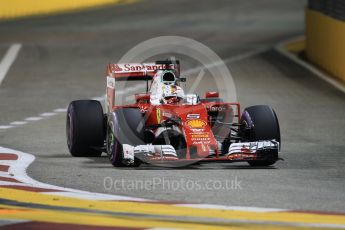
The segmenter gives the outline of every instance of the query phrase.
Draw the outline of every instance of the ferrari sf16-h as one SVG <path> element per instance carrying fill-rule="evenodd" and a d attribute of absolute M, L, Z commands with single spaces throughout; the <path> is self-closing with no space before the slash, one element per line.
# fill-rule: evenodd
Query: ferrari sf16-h
<path fill-rule="evenodd" d="M 166 60 L 153 63 L 140 63 L 108 64 L 106 72 L 106 113 L 104 113 L 101 103 L 95 100 L 77 100 L 70 103 L 67 113 L 67 143 L 71 155 L 77 157 L 93 157 L 100 156 L 104 151 L 108 155 L 112 165 L 118 167 L 125 166 L 130 167 L 138 166 L 143 163 L 148 164 L 173 166 L 209 162 L 247 162 L 252 166 L 267 166 L 272 165 L 279 159 L 278 154 L 280 147 L 280 131 L 277 116 L 273 109 L 265 105 L 258 105 L 245 108 L 241 114 L 240 104 L 236 102 L 224 102 L 217 92 L 206 92 L 203 98 L 195 94 L 186 94 L 180 84 L 187 79 L 180 76 L 180 65 L 179 61 Z M 116 105 L 116 85 L 122 81 L 145 81 L 147 86 L 145 93 L 135 94 L 135 103 L 126 105 Z"/>

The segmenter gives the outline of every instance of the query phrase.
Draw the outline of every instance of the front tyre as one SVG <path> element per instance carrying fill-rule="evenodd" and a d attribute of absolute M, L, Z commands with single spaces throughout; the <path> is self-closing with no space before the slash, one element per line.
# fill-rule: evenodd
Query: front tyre
<path fill-rule="evenodd" d="M 110 118 L 108 122 L 107 135 L 107 150 L 111 164 L 116 167 L 120 167 L 129 166 L 135 167 L 139 166 L 141 162 L 140 159 L 135 158 L 134 164 L 130 165 L 126 164 L 123 158 L 123 144 L 128 144 L 134 146 L 145 144 L 144 139 L 145 139 L 144 132 L 144 123 L 143 114 L 136 108 L 117 108 Z"/>
<path fill-rule="evenodd" d="M 107 130 L 107 150 L 111 164 L 115 167 L 122 167 L 126 166 L 123 162 L 123 148 L 121 143 L 116 139 L 114 134 L 110 127 L 108 127 Z"/>
<path fill-rule="evenodd" d="M 99 157 L 102 153 L 102 149 L 104 145 L 105 136 L 104 125 L 103 109 L 99 101 L 91 100 L 76 100 L 78 101 L 73 101 L 69 104 L 67 112 L 66 125 L 67 145 L 71 155 L 75 157 Z"/>
<path fill-rule="evenodd" d="M 241 122 L 240 135 L 243 140 L 247 142 L 270 140 L 274 139 L 280 143 L 281 143 L 280 131 L 279 124 L 276 114 L 273 109 L 268 106 L 264 105 L 255 105 L 257 106 L 252 106 L 245 109 L 241 117 Z M 274 164 L 278 159 L 278 150 L 271 150 L 259 153 L 259 160 L 253 161 L 247 161 L 252 166 L 269 166 Z"/>

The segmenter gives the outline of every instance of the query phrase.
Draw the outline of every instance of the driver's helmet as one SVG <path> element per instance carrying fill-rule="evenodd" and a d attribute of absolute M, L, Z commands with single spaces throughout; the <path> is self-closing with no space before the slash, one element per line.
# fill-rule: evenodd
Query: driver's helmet
<path fill-rule="evenodd" d="M 163 89 L 163 93 L 162 102 L 164 104 L 178 104 L 183 102 L 184 98 L 184 93 L 183 89 L 179 86 L 173 85 L 165 85 Z"/>

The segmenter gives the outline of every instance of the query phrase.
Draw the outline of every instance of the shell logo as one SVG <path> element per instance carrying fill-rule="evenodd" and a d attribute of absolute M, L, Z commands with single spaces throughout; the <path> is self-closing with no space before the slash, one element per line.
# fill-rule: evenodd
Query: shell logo
<path fill-rule="evenodd" d="M 206 122 L 202 120 L 198 119 L 194 119 L 196 120 L 190 120 L 186 122 L 187 125 L 192 128 L 202 128 L 206 126 Z"/>

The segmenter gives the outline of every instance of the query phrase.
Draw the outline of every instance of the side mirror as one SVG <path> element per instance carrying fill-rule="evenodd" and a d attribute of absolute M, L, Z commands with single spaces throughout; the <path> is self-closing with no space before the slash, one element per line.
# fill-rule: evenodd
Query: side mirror
<path fill-rule="evenodd" d="M 181 83 L 182 82 L 186 82 L 186 78 L 180 78 Z"/>
<path fill-rule="evenodd" d="M 205 94 L 205 98 L 218 98 L 219 96 L 219 92 L 211 92 L 207 91 Z"/>
<path fill-rule="evenodd" d="M 142 103 L 148 103 L 150 99 L 150 94 L 135 94 L 135 99 L 137 103 L 141 102 Z"/>

